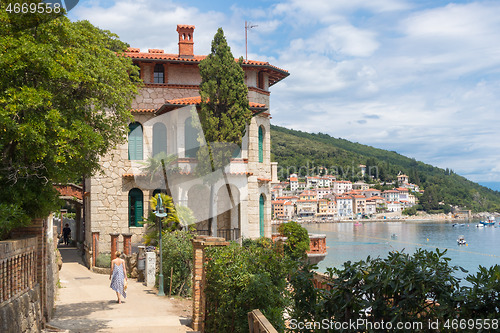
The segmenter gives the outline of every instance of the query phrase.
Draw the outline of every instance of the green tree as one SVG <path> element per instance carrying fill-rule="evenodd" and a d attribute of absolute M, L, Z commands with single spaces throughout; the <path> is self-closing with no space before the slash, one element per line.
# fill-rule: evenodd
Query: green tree
<path fill-rule="evenodd" d="M 57 195 L 52 187 L 52 183 L 74 181 L 99 170 L 99 157 L 126 138 L 127 124 L 131 121 L 130 104 L 138 89 L 131 76 L 136 78 L 137 70 L 129 58 L 120 55 L 128 46 L 110 32 L 98 29 L 87 21 L 71 22 L 64 15 L 52 14 L 23 14 L 9 15 L 5 8 L 14 1 L 2 1 L 0 7 L 0 119 L 0 212 L 7 210 L 11 212 L 0 216 L 2 238 L 13 227 L 29 223 L 30 219 L 45 216 L 56 207 Z M 28 3 L 38 4 L 42 0 L 32 0 Z"/>
<path fill-rule="evenodd" d="M 222 28 L 219 28 L 213 39 L 210 53 L 199 65 L 201 78 L 200 91 L 201 100 L 199 116 L 200 122 L 195 126 L 201 126 L 204 137 L 198 139 L 206 141 L 206 146 L 202 146 L 197 153 L 198 160 L 197 173 L 204 176 L 220 169 L 223 173 L 229 195 L 232 201 L 231 189 L 223 168 L 229 163 L 236 150 L 241 148 L 242 139 L 245 134 L 246 128 L 250 121 L 252 114 L 249 108 L 248 96 L 248 89 L 244 82 L 245 75 L 242 67 L 243 59 L 241 58 L 236 62 L 226 41 Z M 210 204 L 211 211 L 214 195 L 214 187 L 211 185 Z M 210 213 L 209 227 L 211 231 L 212 219 L 212 213 Z M 217 179 L 208 179 L 213 184 Z"/>
<path fill-rule="evenodd" d="M 278 228 L 278 232 L 284 236 L 288 239 L 284 242 L 284 251 L 291 259 L 296 260 L 302 260 L 306 258 L 306 253 L 310 248 L 310 242 L 309 235 L 307 229 L 306 229 L 296 222 L 292 221 L 285 223 L 281 224 Z"/>

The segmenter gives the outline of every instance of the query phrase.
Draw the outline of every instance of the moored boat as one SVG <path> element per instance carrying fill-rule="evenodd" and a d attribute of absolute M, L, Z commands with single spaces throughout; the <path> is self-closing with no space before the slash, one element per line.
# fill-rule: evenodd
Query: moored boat
<path fill-rule="evenodd" d="M 460 235 L 457 240 L 457 244 L 460 245 L 465 245 L 466 243 L 465 237 L 462 235 Z"/>
<path fill-rule="evenodd" d="M 495 223 L 495 219 L 494 217 L 490 217 L 485 221 L 480 221 L 479 223 L 483 225 L 494 225 Z"/>

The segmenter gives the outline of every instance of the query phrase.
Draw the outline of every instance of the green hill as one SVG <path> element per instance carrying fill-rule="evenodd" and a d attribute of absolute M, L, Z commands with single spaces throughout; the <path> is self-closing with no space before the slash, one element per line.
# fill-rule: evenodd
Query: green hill
<path fill-rule="evenodd" d="M 366 165 L 367 169 L 372 177 L 365 176 L 364 180 L 372 183 L 376 179 L 382 182 L 393 182 L 397 180 L 399 171 L 409 176 L 409 181 L 420 186 L 425 192 L 420 198 L 421 204 L 426 211 L 448 210 L 450 206 L 458 206 L 475 211 L 481 211 L 500 212 L 500 192 L 489 189 L 454 173 L 453 170 L 439 168 L 404 156 L 395 152 L 384 150 L 319 133 L 315 134 L 292 130 L 277 126 L 271 126 L 271 152 L 272 160 L 279 163 L 278 176 L 282 179 L 286 179 L 290 173 L 296 173 L 300 176 L 329 173 L 337 176 L 337 179 L 342 179 L 354 181 L 363 179 L 359 165 Z"/>

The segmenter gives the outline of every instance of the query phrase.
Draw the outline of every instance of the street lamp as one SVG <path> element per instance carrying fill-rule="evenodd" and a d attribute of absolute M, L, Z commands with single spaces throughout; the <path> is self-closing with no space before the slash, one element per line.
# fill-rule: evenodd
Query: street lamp
<path fill-rule="evenodd" d="M 158 296 L 165 296 L 164 291 L 163 281 L 162 260 L 162 224 L 161 219 L 167 215 L 164 210 L 160 193 L 158 193 L 157 196 L 157 202 L 156 211 L 152 212 L 158 217 L 159 235 L 159 239 L 160 257 L 159 278 L 159 285 Z"/>

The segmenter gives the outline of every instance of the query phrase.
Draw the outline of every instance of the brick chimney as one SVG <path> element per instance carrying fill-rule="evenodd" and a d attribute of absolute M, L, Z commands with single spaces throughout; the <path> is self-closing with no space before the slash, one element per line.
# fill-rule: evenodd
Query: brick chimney
<path fill-rule="evenodd" d="M 194 56 L 193 47 L 194 44 L 193 37 L 195 26 L 191 25 L 177 25 L 177 31 L 179 34 L 179 43 L 178 41 L 179 49 L 179 57 L 189 58 Z"/>

